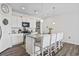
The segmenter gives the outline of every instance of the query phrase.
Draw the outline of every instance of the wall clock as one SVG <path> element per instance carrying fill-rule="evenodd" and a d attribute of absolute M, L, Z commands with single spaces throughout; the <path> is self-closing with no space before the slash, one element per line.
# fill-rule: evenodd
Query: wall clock
<path fill-rule="evenodd" d="M 2 4 L 1 7 L 2 12 L 8 14 L 9 12 L 9 8 L 6 4 Z"/>

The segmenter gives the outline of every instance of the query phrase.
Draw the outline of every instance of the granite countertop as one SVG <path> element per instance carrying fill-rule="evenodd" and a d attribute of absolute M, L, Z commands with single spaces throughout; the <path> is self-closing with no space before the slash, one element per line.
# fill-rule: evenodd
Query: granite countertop
<path fill-rule="evenodd" d="M 39 42 L 41 40 L 42 36 L 43 35 L 37 34 L 33 34 L 35 35 L 28 35 L 26 36 L 34 39 L 35 39 L 36 42 Z"/>

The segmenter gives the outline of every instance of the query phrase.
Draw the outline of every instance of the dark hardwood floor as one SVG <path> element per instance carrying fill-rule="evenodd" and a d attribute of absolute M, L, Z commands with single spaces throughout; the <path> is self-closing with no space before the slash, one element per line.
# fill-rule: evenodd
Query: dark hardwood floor
<path fill-rule="evenodd" d="M 79 45 L 70 44 L 68 43 L 64 43 L 64 45 L 62 49 L 55 55 L 57 56 L 79 56 Z"/>
<path fill-rule="evenodd" d="M 54 55 L 56 56 L 79 56 L 79 45 L 70 44 L 68 43 L 64 43 L 64 47 L 59 51 Z M 0 56 L 29 56 L 29 54 L 25 52 L 27 51 L 24 49 L 25 48 L 20 45 L 17 46 L 15 46 L 6 50 L 1 53 L 0 52 Z"/>
<path fill-rule="evenodd" d="M 0 52 L 0 56 L 29 56 L 29 54 L 25 52 L 27 51 L 24 49 L 25 48 L 20 45 L 16 45 L 18 46 L 15 46 L 11 48 L 6 49 L 6 50 L 1 53 Z"/>

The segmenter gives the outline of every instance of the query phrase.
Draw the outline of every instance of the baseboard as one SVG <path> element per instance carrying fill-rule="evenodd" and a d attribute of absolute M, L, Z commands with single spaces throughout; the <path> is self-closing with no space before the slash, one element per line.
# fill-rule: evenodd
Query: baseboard
<path fill-rule="evenodd" d="M 13 47 L 25 44 L 22 42 L 18 44 L 11 46 Z"/>
<path fill-rule="evenodd" d="M 78 45 L 79 45 L 79 43 L 74 41 L 68 41 L 66 40 L 62 42 L 73 44 Z"/>

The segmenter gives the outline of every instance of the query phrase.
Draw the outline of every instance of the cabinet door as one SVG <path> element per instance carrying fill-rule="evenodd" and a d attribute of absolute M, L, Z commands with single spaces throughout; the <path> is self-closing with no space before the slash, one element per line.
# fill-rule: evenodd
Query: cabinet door
<path fill-rule="evenodd" d="M 17 17 L 17 25 L 18 27 L 22 27 L 22 19 L 19 17 Z"/>
<path fill-rule="evenodd" d="M 12 37 L 12 45 L 16 45 L 22 43 L 23 42 L 23 38 L 22 34 L 13 34 Z"/>
<path fill-rule="evenodd" d="M 21 44 L 23 41 L 23 34 L 18 34 L 17 36 L 18 42 L 18 44 Z"/>
<path fill-rule="evenodd" d="M 18 42 L 16 38 L 16 35 L 15 34 L 11 34 L 11 36 L 12 46 L 17 44 Z"/>

